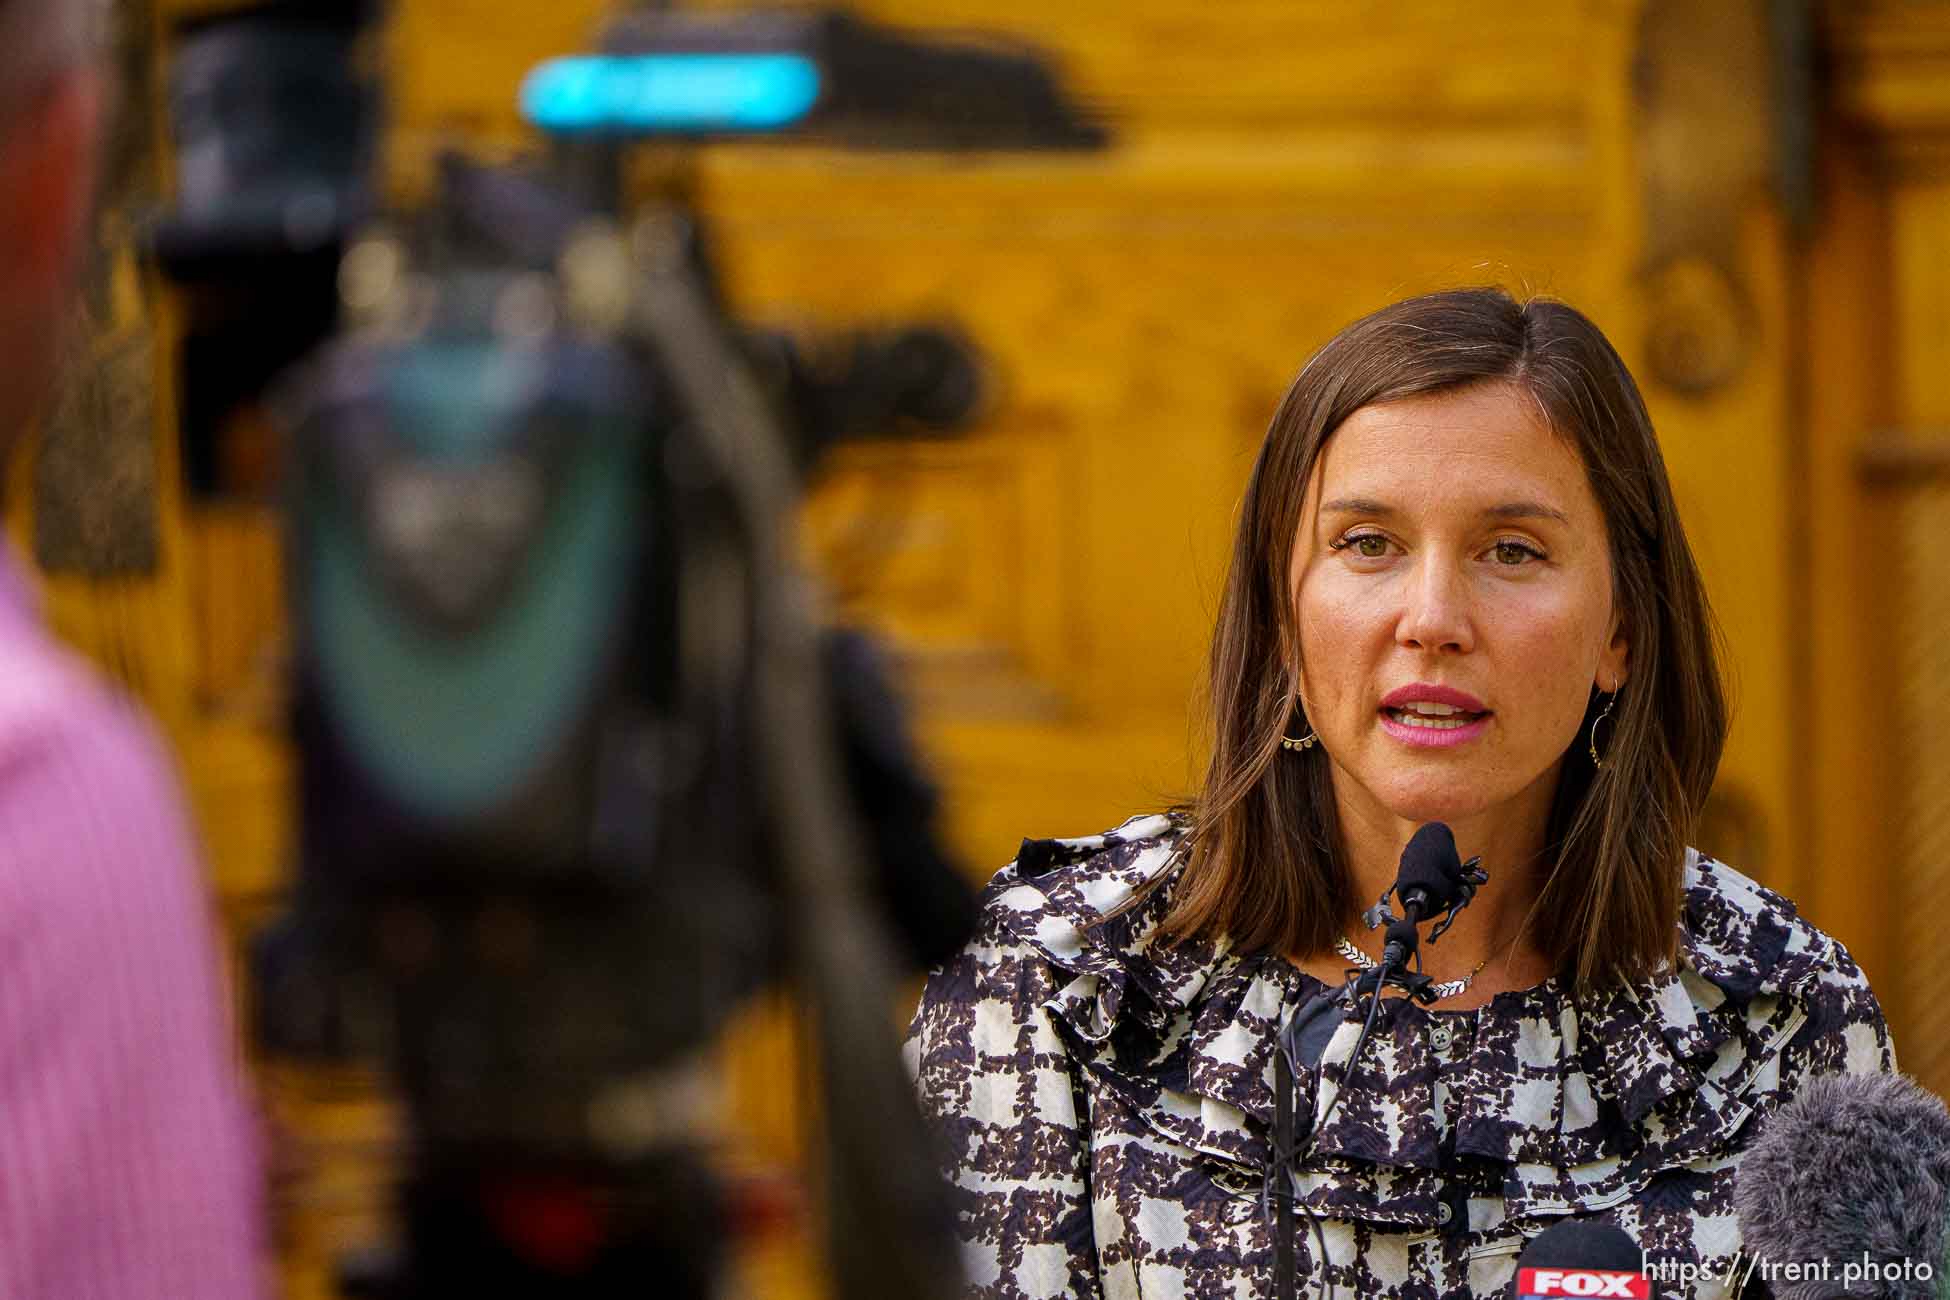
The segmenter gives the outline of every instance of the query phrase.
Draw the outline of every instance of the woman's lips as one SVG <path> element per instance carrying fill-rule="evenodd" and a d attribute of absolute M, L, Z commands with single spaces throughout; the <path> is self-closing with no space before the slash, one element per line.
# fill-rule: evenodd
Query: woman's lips
<path fill-rule="evenodd" d="M 1431 683 L 1414 683 L 1394 689 L 1380 700 L 1382 708 L 1393 709 L 1405 708 L 1416 701 L 1445 705 L 1471 713 L 1483 713 L 1487 711 L 1486 706 L 1474 696 L 1453 687 Z"/>
<path fill-rule="evenodd" d="M 1478 738 L 1486 732 L 1493 715 L 1486 713 L 1462 720 L 1460 725 L 1429 726 L 1399 721 L 1390 711 L 1384 710 L 1378 714 L 1382 727 L 1388 735 L 1408 745 L 1420 747 L 1451 747 L 1464 744 Z M 1454 724 L 1455 719 L 1441 720 L 1429 719 Z"/>

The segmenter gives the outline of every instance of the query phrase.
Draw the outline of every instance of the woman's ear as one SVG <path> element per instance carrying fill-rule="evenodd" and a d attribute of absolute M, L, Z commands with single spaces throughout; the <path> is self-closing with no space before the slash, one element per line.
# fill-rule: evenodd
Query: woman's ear
<path fill-rule="evenodd" d="M 1616 693 L 1629 677 L 1629 642 L 1621 621 L 1610 642 L 1602 652 L 1594 682 L 1598 689 L 1607 693 Z"/>

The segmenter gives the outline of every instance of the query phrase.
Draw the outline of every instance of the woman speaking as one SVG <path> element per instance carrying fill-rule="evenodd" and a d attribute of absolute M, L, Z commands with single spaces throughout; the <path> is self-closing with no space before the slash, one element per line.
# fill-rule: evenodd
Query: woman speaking
<path fill-rule="evenodd" d="M 1570 1217 L 1623 1228 L 1654 1268 L 1695 1265 L 1684 1295 L 1718 1296 L 1739 1243 L 1731 1196 L 1754 1117 L 1821 1073 L 1894 1070 L 1892 1042 L 1873 993 L 1847 951 L 1776 894 L 1689 846 L 1728 727 L 1710 613 L 1644 404 L 1619 357 L 1588 318 L 1562 304 L 1476 289 L 1408 299 L 1348 326 L 1302 369 L 1273 419 L 1248 484 L 1211 653 L 1212 760 L 1192 802 L 1089 838 L 1029 842 L 990 885 L 977 938 L 931 976 L 908 1037 L 908 1061 L 948 1163 L 972 1293 L 983 1297 L 1490 1296 L 1507 1287 L 1527 1238 Z M 1347 988 L 1384 950 L 1362 915 L 1394 885 L 1410 838 L 1439 821 L 1488 876 L 1438 939 L 1420 943 L 1421 995 Z"/>

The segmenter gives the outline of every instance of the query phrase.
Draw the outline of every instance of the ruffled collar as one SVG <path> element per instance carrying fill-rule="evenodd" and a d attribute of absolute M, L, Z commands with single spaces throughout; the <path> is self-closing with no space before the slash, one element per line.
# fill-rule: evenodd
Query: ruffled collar
<path fill-rule="evenodd" d="M 1688 851 L 1677 963 L 1651 978 L 1580 996 L 1556 980 L 1498 995 L 1480 1010 L 1464 1073 L 1450 1088 L 1456 1152 L 1507 1165 L 1505 1195 L 1511 1214 L 1589 1211 L 1625 1199 L 1657 1173 L 1726 1147 L 1758 1103 L 1763 1071 L 1806 1016 L 1804 1000 L 1785 996 L 1820 975 L 1830 941 L 1795 915 L 1792 903 L 1721 863 Z M 1270 1158 L 1275 1042 L 1296 1010 L 1337 992 L 1273 954 L 1236 954 L 1224 941 L 1169 941 L 1158 929 L 1181 873 L 1186 820 L 1172 813 L 1133 819 L 1110 833 L 1078 839 L 1029 841 L 991 885 L 988 900 L 1012 932 L 1067 975 L 1048 1007 L 1080 1063 L 1120 1090 L 1156 1131 L 1239 1173 L 1263 1172 Z M 1440 1155 L 1428 1009 L 1392 999 L 1350 1078 L 1348 1063 L 1361 1026 L 1343 1017 L 1316 1068 L 1296 1067 L 1296 1111 L 1308 1124 L 1303 1196 L 1385 1222 L 1436 1225 Z M 1336 1091 L 1346 1092 L 1322 1126 Z"/>

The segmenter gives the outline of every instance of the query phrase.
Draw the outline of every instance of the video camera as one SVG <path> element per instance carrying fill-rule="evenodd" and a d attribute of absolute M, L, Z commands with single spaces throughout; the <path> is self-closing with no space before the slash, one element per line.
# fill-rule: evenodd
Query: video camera
<path fill-rule="evenodd" d="M 407 1107 L 412 1170 L 401 1195 L 406 1250 L 343 1284 L 360 1296 L 719 1294 L 726 1230 L 723 1190 L 696 1138 L 702 1046 L 755 989 L 786 978 L 812 1012 L 828 1130 L 826 1212 L 836 1294 L 929 1297 L 957 1291 L 949 1214 L 891 1039 L 886 1007 L 897 965 L 932 965 L 966 938 L 973 900 L 933 834 L 934 801 L 876 647 L 861 634 L 819 627 L 817 589 L 790 564 L 790 515 L 822 448 L 843 437 L 944 435 L 967 424 L 979 407 L 981 363 L 954 327 L 932 322 L 805 344 L 735 322 L 725 308 L 700 209 L 678 182 L 647 198 L 626 193 L 622 153 L 634 142 L 783 136 L 870 147 L 938 150 L 1096 147 L 1104 135 L 1065 103 L 1039 59 L 1016 48 L 920 41 L 839 13 L 623 14 L 597 53 L 542 64 L 519 90 L 524 113 L 554 141 L 547 157 L 515 167 L 444 158 L 437 199 L 418 213 L 381 213 L 371 182 L 382 97 L 363 54 L 379 16 L 362 4 L 293 1 L 203 18 L 177 32 L 170 103 L 180 159 L 178 201 L 149 231 L 154 257 L 185 290 L 206 387 L 189 392 L 187 464 L 198 491 L 233 491 L 221 409 L 265 391 L 283 435 L 276 489 L 286 509 L 300 828 L 294 907 L 257 945 L 261 1036 L 282 1053 L 387 1062 Z"/>

